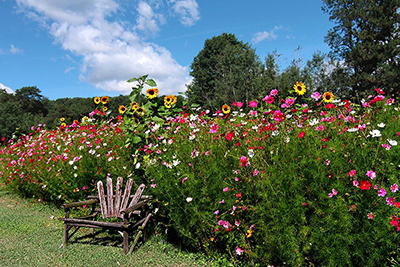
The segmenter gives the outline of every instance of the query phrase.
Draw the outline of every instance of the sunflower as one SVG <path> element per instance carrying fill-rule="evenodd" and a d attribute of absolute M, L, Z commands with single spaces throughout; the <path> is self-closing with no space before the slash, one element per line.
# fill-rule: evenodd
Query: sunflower
<path fill-rule="evenodd" d="M 79 124 L 79 121 L 77 120 L 73 120 L 74 125 L 75 124 Z"/>
<path fill-rule="evenodd" d="M 165 96 L 164 99 L 164 104 L 167 105 L 173 106 L 172 105 L 176 104 L 177 100 L 177 97 L 173 95 L 167 95 L 169 96 Z"/>
<path fill-rule="evenodd" d="M 171 109 L 172 105 L 168 103 L 164 102 L 164 106 L 169 109 L 170 107 Z"/>
<path fill-rule="evenodd" d="M 224 114 L 229 114 L 230 112 L 230 107 L 226 104 L 222 106 L 222 110 Z"/>
<path fill-rule="evenodd" d="M 66 123 L 61 123 L 61 125 L 60 126 L 64 128 L 65 126 L 66 128 Z"/>
<path fill-rule="evenodd" d="M 136 110 L 137 112 L 137 113 L 143 116 L 145 113 L 145 109 L 141 107 L 140 107 Z"/>
<path fill-rule="evenodd" d="M 306 91 L 306 85 L 305 87 L 304 83 L 300 82 L 296 82 L 296 84 L 294 84 L 293 88 L 298 95 L 304 95 Z"/>
<path fill-rule="evenodd" d="M 106 104 L 108 103 L 109 99 L 109 97 L 108 96 L 104 96 L 102 97 L 101 98 L 101 103 L 105 105 Z"/>
<path fill-rule="evenodd" d="M 100 97 L 96 96 L 94 99 L 94 103 L 97 105 L 100 104 L 101 100 Z"/>
<path fill-rule="evenodd" d="M 332 102 L 332 101 L 334 98 L 334 97 L 333 93 L 329 92 L 325 92 L 322 97 L 323 101 L 327 103 Z"/>
<path fill-rule="evenodd" d="M 65 118 L 63 117 L 59 119 L 61 120 L 59 121 L 64 122 L 65 120 Z"/>
<path fill-rule="evenodd" d="M 102 108 L 103 112 L 105 112 L 109 109 L 105 106 Z"/>
<path fill-rule="evenodd" d="M 137 102 L 132 102 L 131 105 L 131 110 L 132 108 L 135 112 L 137 110 L 139 106 Z"/>
<path fill-rule="evenodd" d="M 252 231 L 250 228 L 248 231 L 247 229 L 246 237 L 249 238 L 252 236 Z"/>
<path fill-rule="evenodd" d="M 127 110 L 127 109 L 124 105 L 120 105 L 119 109 L 119 113 L 122 114 L 124 114 Z"/>
<path fill-rule="evenodd" d="M 146 91 L 147 95 L 148 98 L 151 99 L 155 98 L 158 95 L 159 91 L 157 88 L 151 88 Z"/>

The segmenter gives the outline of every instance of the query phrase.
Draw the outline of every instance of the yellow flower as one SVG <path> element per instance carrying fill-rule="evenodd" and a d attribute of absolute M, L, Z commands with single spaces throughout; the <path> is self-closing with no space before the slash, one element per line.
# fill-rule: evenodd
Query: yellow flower
<path fill-rule="evenodd" d="M 132 108 L 135 112 L 138 108 L 139 107 L 137 102 L 132 102 L 131 105 L 131 110 Z"/>
<path fill-rule="evenodd" d="M 247 232 L 246 237 L 249 238 L 250 238 L 252 234 L 252 230 L 248 229 L 250 230 L 247 230 Z"/>
<path fill-rule="evenodd" d="M 156 97 L 158 95 L 159 91 L 157 88 L 151 88 L 146 91 L 147 95 L 148 98 L 152 99 Z"/>
<path fill-rule="evenodd" d="M 332 102 L 332 101 L 334 98 L 334 97 L 333 93 L 329 92 L 325 92 L 322 97 L 323 101 L 327 103 Z"/>
<path fill-rule="evenodd" d="M 59 121 L 64 122 L 65 120 L 65 118 L 63 117 L 59 119 L 61 120 Z"/>
<path fill-rule="evenodd" d="M 96 104 L 100 104 L 101 100 L 100 97 L 96 96 L 94 99 L 94 103 Z"/>
<path fill-rule="evenodd" d="M 165 107 L 169 109 L 170 108 L 173 106 L 167 103 L 164 103 Z"/>
<path fill-rule="evenodd" d="M 108 103 L 109 99 L 109 97 L 108 96 L 104 96 L 102 97 L 101 98 L 101 103 L 105 105 L 106 104 Z"/>
<path fill-rule="evenodd" d="M 124 105 L 120 105 L 119 109 L 119 113 L 122 114 L 124 114 L 125 113 L 127 109 Z"/>
<path fill-rule="evenodd" d="M 79 124 L 79 121 L 78 120 L 74 120 L 73 123 L 78 124 Z"/>
<path fill-rule="evenodd" d="M 109 109 L 105 106 L 102 108 L 103 112 L 105 112 Z"/>
<path fill-rule="evenodd" d="M 66 123 L 61 123 L 61 127 L 66 127 Z"/>
<path fill-rule="evenodd" d="M 222 110 L 224 114 L 229 114 L 230 112 L 230 107 L 226 104 L 222 106 Z"/>
<path fill-rule="evenodd" d="M 173 105 L 176 104 L 177 100 L 177 97 L 173 95 L 169 95 L 164 97 L 164 103 L 166 107 L 168 105 L 171 106 Z"/>
<path fill-rule="evenodd" d="M 140 107 L 136 110 L 137 112 L 137 113 L 143 116 L 145 113 L 145 109 L 141 107 Z"/>
<path fill-rule="evenodd" d="M 293 87 L 293 88 L 297 94 L 302 95 L 304 95 L 306 91 L 306 85 L 305 87 L 304 83 L 300 82 L 296 82 L 296 83 Z"/>

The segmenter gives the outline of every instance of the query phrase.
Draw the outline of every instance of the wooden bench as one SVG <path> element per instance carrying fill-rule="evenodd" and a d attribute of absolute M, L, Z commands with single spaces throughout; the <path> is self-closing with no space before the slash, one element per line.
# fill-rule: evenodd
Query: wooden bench
<path fill-rule="evenodd" d="M 130 195 L 133 183 L 132 179 L 127 180 L 124 192 L 122 195 L 122 186 L 123 180 L 120 176 L 117 180 L 116 188 L 114 192 L 111 178 L 107 178 L 107 195 L 104 194 L 103 184 L 100 180 L 97 184 L 98 192 L 98 196 L 91 196 L 85 201 L 63 204 L 61 207 L 65 209 L 65 217 L 58 220 L 64 221 L 63 232 L 63 242 L 62 247 L 66 247 L 69 239 L 75 234 L 80 227 L 86 227 L 91 228 L 90 234 L 93 234 L 94 229 L 109 230 L 119 231 L 123 238 L 123 250 L 125 254 L 132 252 L 140 237 L 143 234 L 145 240 L 145 228 L 151 216 L 151 214 L 144 207 L 152 197 L 142 195 L 145 188 L 145 184 L 141 184 L 134 195 Z M 70 209 L 83 206 L 91 206 L 91 211 L 89 215 L 70 218 Z M 129 250 L 129 236 L 136 230 L 138 231 L 132 245 Z M 98 220 L 100 211 L 103 219 L 110 218 L 118 218 L 112 221 Z M 77 227 L 70 235 L 69 232 L 73 227 Z M 137 220 L 132 220 L 133 217 Z"/>

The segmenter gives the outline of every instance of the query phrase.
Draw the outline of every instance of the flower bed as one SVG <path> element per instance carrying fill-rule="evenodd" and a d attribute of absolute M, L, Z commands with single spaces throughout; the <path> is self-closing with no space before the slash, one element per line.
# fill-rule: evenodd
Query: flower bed
<path fill-rule="evenodd" d="M 54 131 L 47 131 L 39 127 L 36 132 L 20 140 L 11 140 L 1 151 L 0 168 L 3 187 L 13 189 L 50 201 L 64 200 L 71 201 L 84 197 L 88 191 L 95 191 L 94 182 L 110 174 L 111 178 L 133 176 L 139 182 L 145 180 L 155 198 L 158 211 L 157 220 L 168 232 L 173 232 L 186 247 L 203 251 L 211 255 L 223 254 L 234 263 L 305 265 L 366 265 L 371 266 L 387 264 L 390 258 L 396 258 L 400 232 L 399 217 L 398 176 L 400 168 L 398 141 L 400 137 L 399 110 L 393 99 L 387 98 L 380 89 L 360 106 L 345 100 L 336 100 L 332 93 L 313 93 L 307 100 L 304 83 L 295 83 L 293 97 L 280 99 L 278 90 L 273 90 L 261 100 L 253 100 L 246 103 L 237 102 L 225 105 L 214 114 L 197 108 L 186 107 L 174 96 L 158 97 L 158 89 L 147 90 L 147 100 L 141 93 L 144 84 L 155 85 L 154 81 L 145 78 L 133 80 L 140 82 L 131 95 L 132 107 L 121 107 L 119 119 L 111 120 L 100 117 L 95 121 L 66 126 Z M 103 108 L 93 116 L 103 116 L 107 110 Z"/>

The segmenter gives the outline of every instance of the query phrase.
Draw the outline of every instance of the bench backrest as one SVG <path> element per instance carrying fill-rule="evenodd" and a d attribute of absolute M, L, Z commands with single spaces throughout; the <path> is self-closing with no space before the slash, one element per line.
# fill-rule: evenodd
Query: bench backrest
<path fill-rule="evenodd" d="M 102 181 L 97 182 L 98 194 L 100 203 L 102 215 L 103 218 L 115 217 L 124 218 L 120 211 L 124 210 L 129 207 L 137 203 L 140 199 L 145 188 L 144 184 L 140 184 L 128 207 L 128 203 L 131 196 L 131 191 L 133 183 L 133 179 L 128 179 L 125 188 L 123 195 L 122 192 L 122 185 L 123 179 L 122 177 L 118 177 L 114 196 L 114 192 L 112 183 L 112 179 L 108 177 L 106 183 L 107 181 L 107 195 L 104 194 L 104 189 Z"/>

